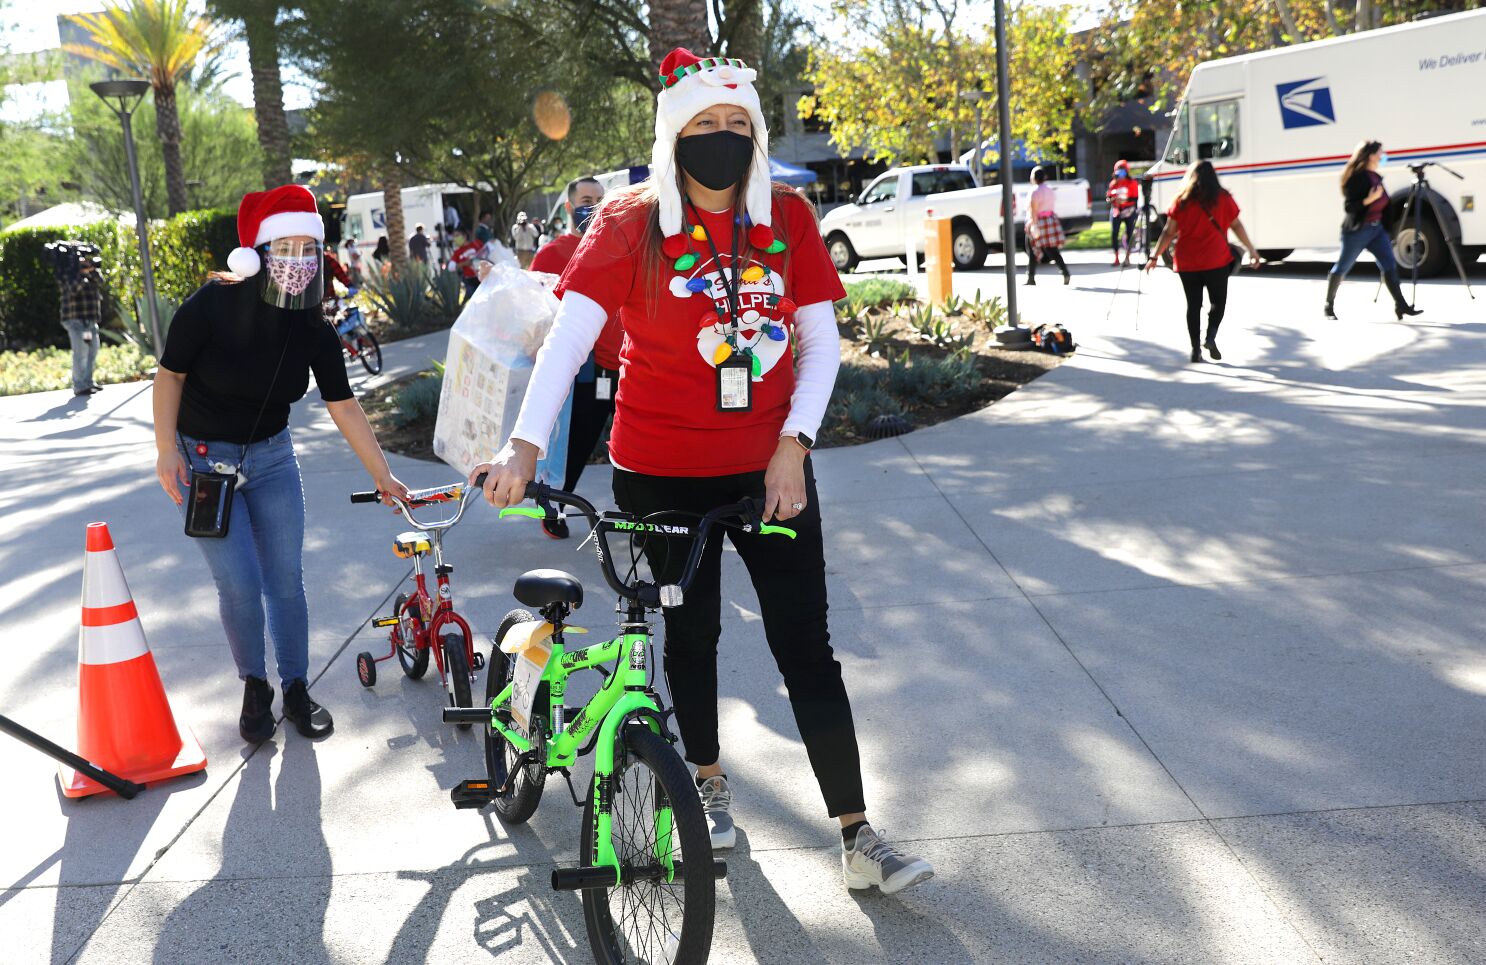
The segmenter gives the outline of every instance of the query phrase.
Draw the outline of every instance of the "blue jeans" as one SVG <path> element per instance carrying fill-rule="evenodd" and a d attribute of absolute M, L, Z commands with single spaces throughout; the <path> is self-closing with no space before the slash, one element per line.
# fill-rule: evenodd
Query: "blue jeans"
<path fill-rule="evenodd" d="M 72 353 L 72 387 L 75 393 L 90 391 L 93 383 L 93 373 L 99 346 L 99 322 L 95 319 L 72 318 L 63 320 L 62 324 L 69 334 Z"/>
<path fill-rule="evenodd" d="M 253 676 L 267 680 L 265 622 L 272 635 L 279 675 L 285 688 L 296 679 L 308 679 L 308 614 L 302 567 L 305 515 L 301 475 L 288 428 L 271 437 L 248 446 L 241 467 L 242 477 L 234 493 L 228 535 L 221 539 L 194 539 L 206 559 L 218 591 L 220 617 L 241 680 Z M 229 442 L 202 440 L 180 435 L 181 451 L 192 470 L 211 471 L 215 462 L 236 466 L 242 446 Z M 199 445 L 206 445 L 206 456 L 198 454 Z"/>
<path fill-rule="evenodd" d="M 1330 274 L 1345 277 L 1364 249 L 1371 252 L 1378 266 L 1380 274 L 1386 277 L 1397 275 L 1397 267 L 1390 238 L 1380 222 L 1370 222 L 1355 231 L 1342 230 L 1341 235 L 1341 252 L 1336 262 L 1330 270 Z"/>

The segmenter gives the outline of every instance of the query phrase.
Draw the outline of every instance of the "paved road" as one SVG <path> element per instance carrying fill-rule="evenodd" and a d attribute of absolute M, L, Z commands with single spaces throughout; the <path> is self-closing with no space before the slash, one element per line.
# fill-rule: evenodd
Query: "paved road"
<path fill-rule="evenodd" d="M 1067 322 L 1084 346 L 1067 365 L 982 412 L 898 439 L 817 456 L 827 515 L 834 638 L 853 694 L 874 822 L 935 862 L 939 876 L 901 899 L 845 893 L 835 844 L 760 632 L 756 601 L 730 553 L 719 707 L 742 831 L 719 902 L 714 960 L 730 962 L 1209 961 L 1471 961 L 1486 944 L 1486 649 L 1480 631 L 1486 584 L 1481 483 L 1486 461 L 1486 322 L 1456 283 L 1421 286 L 1425 316 L 1400 324 L 1378 305 L 1363 271 L 1343 290 L 1341 323 L 1319 319 L 1320 267 L 1273 268 L 1235 283 L 1221 364 L 1187 365 L 1175 278 L 1119 272 L 1074 254 L 1075 285 L 1022 289 L 1027 316 Z M 390 553 L 391 515 L 344 501 L 365 480 L 316 402 L 294 414 L 307 485 L 314 692 L 337 716 L 338 734 L 316 746 L 287 733 L 249 754 L 235 735 L 240 690 L 219 632 L 209 577 L 152 477 L 147 387 L 113 387 L 83 405 L 58 392 L 0 400 L 0 609 L 13 671 L 0 680 L 0 709 L 65 741 L 75 709 L 75 641 L 84 523 L 108 520 L 168 689 L 211 756 L 208 773 L 152 789 L 135 801 L 61 799 L 49 761 L 1 740 L 0 927 L 7 962 L 174 962 L 587 961 L 578 900 L 547 889 L 551 865 L 573 860 L 579 815 L 555 785 L 528 827 L 448 808 L 446 789 L 481 766 L 478 740 L 440 725 L 437 686 L 386 673 L 374 691 L 358 686 L 352 661 L 406 570 Z M 519 570 L 549 564 L 594 577 L 591 560 L 481 511 L 449 539 L 457 592 L 481 631 L 493 630 Z M 436 337 L 387 349 L 400 371 L 443 353 Z M 397 471 L 413 485 L 449 479 L 447 468 L 398 459 Z M 963 293 L 1001 291 L 996 272 L 957 277 Z M 584 489 L 605 494 L 607 474 L 596 470 Z"/>

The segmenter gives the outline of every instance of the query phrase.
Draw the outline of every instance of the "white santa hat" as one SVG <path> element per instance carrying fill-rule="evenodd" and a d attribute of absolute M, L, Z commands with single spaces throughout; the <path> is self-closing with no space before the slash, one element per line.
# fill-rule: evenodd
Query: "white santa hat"
<path fill-rule="evenodd" d="M 256 250 L 258 246 L 277 239 L 292 236 L 308 236 L 323 243 L 325 230 L 313 193 L 303 185 L 286 185 L 262 192 L 253 192 L 244 196 L 239 207 L 237 225 L 240 246 L 230 253 L 227 260 L 229 270 L 243 278 L 254 276 L 261 268 L 261 258 Z"/>
<path fill-rule="evenodd" d="M 658 96 L 651 173 L 659 193 L 659 226 L 666 239 L 681 233 L 683 226 L 683 200 L 677 187 L 675 152 L 679 132 L 700 112 L 716 105 L 734 105 L 744 108 L 752 121 L 755 150 L 745 190 L 745 208 L 753 226 L 770 226 L 772 217 L 771 184 L 769 174 L 767 126 L 761 111 L 759 96 L 753 84 L 757 73 L 740 60 L 728 58 L 699 58 L 686 48 L 675 48 L 663 61 L 659 72 L 662 90 Z"/>

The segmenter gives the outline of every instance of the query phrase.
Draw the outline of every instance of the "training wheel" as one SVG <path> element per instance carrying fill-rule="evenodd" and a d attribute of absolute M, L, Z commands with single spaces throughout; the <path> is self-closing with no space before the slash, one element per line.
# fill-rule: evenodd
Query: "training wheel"
<path fill-rule="evenodd" d="M 358 677 L 363 686 L 369 688 L 375 685 L 376 679 L 376 664 L 375 659 L 371 653 L 363 651 L 357 655 L 356 661 Z"/>

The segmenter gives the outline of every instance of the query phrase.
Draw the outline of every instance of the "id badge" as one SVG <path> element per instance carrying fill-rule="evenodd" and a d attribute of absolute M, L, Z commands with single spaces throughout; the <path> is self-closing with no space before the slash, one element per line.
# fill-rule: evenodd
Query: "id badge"
<path fill-rule="evenodd" d="M 613 397 L 613 379 L 608 376 L 601 375 L 596 377 L 595 382 L 595 399 L 598 401 L 610 401 Z"/>
<path fill-rule="evenodd" d="M 734 355 L 716 366 L 717 390 L 717 407 L 719 412 L 747 412 L 751 410 L 752 396 L 752 363 L 746 356 Z"/>

